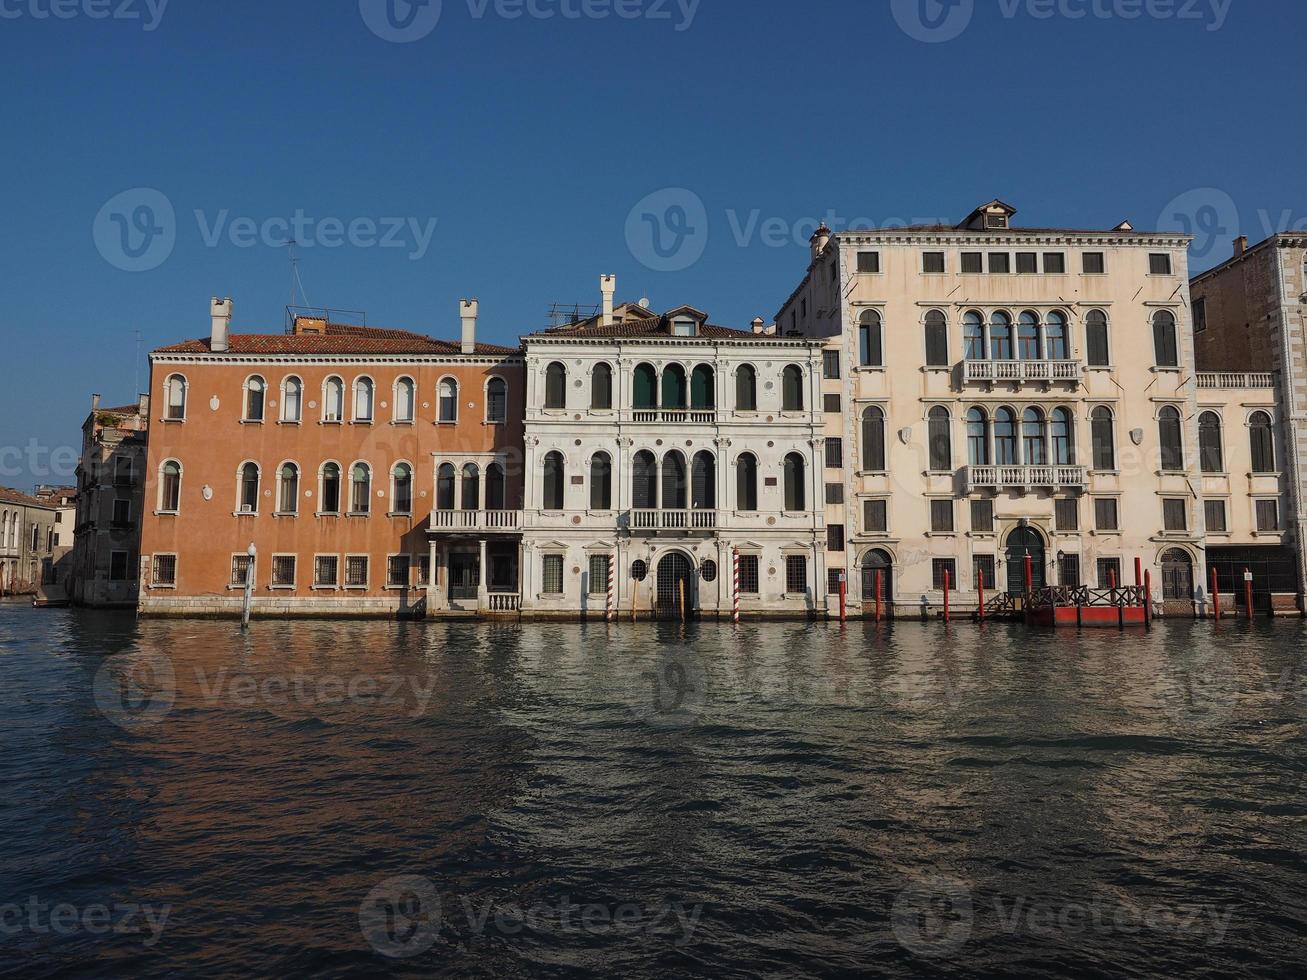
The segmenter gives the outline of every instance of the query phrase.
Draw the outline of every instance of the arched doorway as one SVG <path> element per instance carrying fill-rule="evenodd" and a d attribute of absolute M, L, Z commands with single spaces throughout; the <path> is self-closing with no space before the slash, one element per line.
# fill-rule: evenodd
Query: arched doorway
<path fill-rule="evenodd" d="M 893 565 L 891 556 L 883 550 L 877 549 L 866 553 L 862 560 L 862 599 L 864 615 L 870 613 L 874 616 L 877 599 L 878 580 L 879 582 L 879 596 L 882 614 L 888 618 L 892 610 L 893 584 Z"/>
<path fill-rule="evenodd" d="M 1021 526 L 1013 530 L 1008 538 L 1005 558 L 1007 570 L 1007 592 L 1024 594 L 1026 589 L 1025 576 L 1026 557 L 1030 556 L 1032 587 L 1041 589 L 1045 584 L 1045 547 L 1043 538 L 1033 527 Z"/>
<path fill-rule="evenodd" d="M 659 618 L 682 618 L 682 595 L 684 595 L 685 615 L 692 615 L 696 605 L 694 589 L 693 565 L 683 552 L 673 551 L 663 556 L 658 564 L 656 590 L 656 607 Z"/>
<path fill-rule="evenodd" d="M 1193 564 L 1189 555 L 1184 549 L 1171 549 L 1162 555 L 1163 600 L 1192 601 L 1194 596 Z"/>

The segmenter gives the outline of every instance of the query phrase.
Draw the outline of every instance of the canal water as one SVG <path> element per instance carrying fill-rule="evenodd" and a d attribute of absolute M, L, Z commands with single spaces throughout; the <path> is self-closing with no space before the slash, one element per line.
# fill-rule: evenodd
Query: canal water
<path fill-rule="evenodd" d="M 874 975 L 1280 976 L 1303 968 L 1307 936 L 1307 661 L 1303 623 L 1161 623 L 1153 632 L 1031 633 L 1016 625 L 554 625 L 256 622 L 246 635 L 229 622 L 138 622 L 131 616 L 0 606 L 0 972 L 20 976 L 479 976 L 764 977 Z"/>

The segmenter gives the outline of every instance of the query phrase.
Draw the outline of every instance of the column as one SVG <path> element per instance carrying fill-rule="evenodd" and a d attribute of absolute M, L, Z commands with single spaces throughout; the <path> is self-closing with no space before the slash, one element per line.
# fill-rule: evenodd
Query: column
<path fill-rule="evenodd" d="M 478 610 L 484 610 L 489 606 L 488 592 L 487 540 L 483 536 L 479 541 L 478 599 Z"/>

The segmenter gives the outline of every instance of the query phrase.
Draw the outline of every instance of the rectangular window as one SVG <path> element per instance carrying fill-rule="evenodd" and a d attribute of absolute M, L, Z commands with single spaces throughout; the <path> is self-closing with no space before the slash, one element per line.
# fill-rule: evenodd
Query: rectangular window
<path fill-rule="evenodd" d="M 1194 331 L 1196 333 L 1204 332 L 1207 328 L 1206 303 L 1204 298 L 1194 298 L 1192 306 L 1192 312 Z"/>
<path fill-rule="evenodd" d="M 1038 271 L 1038 257 L 1037 253 L 1031 252 L 1018 252 L 1016 255 L 1016 272 L 1019 274 L 1036 274 Z"/>
<path fill-rule="evenodd" d="M 1044 274 L 1055 275 L 1065 274 L 1066 268 L 1066 261 L 1064 253 L 1052 252 L 1054 253 L 1044 253 L 1043 257 L 1044 269 Z"/>
<path fill-rule="evenodd" d="M 828 594 L 833 595 L 837 595 L 840 590 L 841 575 L 845 570 L 833 568 L 828 570 Z"/>
<path fill-rule="evenodd" d="M 1080 557 L 1076 555 L 1064 554 L 1058 560 L 1058 566 L 1060 582 L 1062 586 L 1075 588 L 1081 586 L 1080 567 Z"/>
<path fill-rule="evenodd" d="M 125 581 L 129 579 L 130 553 L 125 551 L 111 551 L 110 572 L 109 577 L 111 581 Z"/>
<path fill-rule="evenodd" d="M 173 554 L 167 555 L 155 555 L 153 559 L 153 568 L 152 581 L 155 586 L 175 586 L 176 582 L 177 556 Z"/>
<path fill-rule="evenodd" d="M 346 587 L 358 588 L 368 586 L 369 559 L 367 556 L 346 556 L 345 583 Z"/>
<path fill-rule="evenodd" d="M 610 558 L 607 554 L 589 555 L 588 568 L 589 574 L 588 593 L 593 596 L 607 594 Z"/>
<path fill-rule="evenodd" d="M 862 273 L 870 273 L 874 274 L 880 272 L 880 256 L 878 252 L 870 251 L 861 251 L 857 253 L 857 272 Z"/>
<path fill-rule="evenodd" d="M 956 560 L 951 558 L 937 558 L 932 560 L 932 580 L 934 589 L 941 592 L 945 587 L 945 577 L 947 573 L 948 586 L 952 591 L 957 589 L 957 579 Z"/>
<path fill-rule="evenodd" d="M 945 256 L 944 252 L 929 251 L 923 253 L 923 273 L 930 274 L 941 274 L 946 271 Z"/>
<path fill-rule="evenodd" d="M 979 252 L 963 252 L 961 255 L 961 271 L 965 274 L 979 274 L 983 273 L 983 255 Z"/>
<path fill-rule="evenodd" d="M 409 586 L 410 572 L 410 557 L 406 555 L 394 555 L 388 557 L 387 568 L 387 585 L 391 587 L 405 588 Z"/>
<path fill-rule="evenodd" d="M 115 457 L 114 485 L 118 487 L 130 487 L 132 484 L 132 459 L 123 457 Z"/>
<path fill-rule="evenodd" d="M 829 468 L 843 468 L 844 464 L 843 447 L 843 442 L 841 437 L 828 437 L 825 444 L 825 465 Z"/>
<path fill-rule="evenodd" d="M 840 394 L 836 393 L 827 393 L 823 395 L 823 408 L 826 413 L 838 414 L 842 411 Z"/>
<path fill-rule="evenodd" d="M 954 508 L 952 500 L 930 500 L 930 509 L 931 531 L 935 533 L 952 533 L 954 529 Z"/>
<path fill-rule="evenodd" d="M 1208 532 L 1223 533 L 1228 531 L 1228 526 L 1226 504 L 1224 500 L 1206 500 L 1204 503 L 1205 521 Z"/>
<path fill-rule="evenodd" d="M 978 499 L 970 501 L 971 529 L 973 533 L 994 533 L 993 501 L 989 499 Z"/>
<path fill-rule="evenodd" d="M 563 595 L 563 574 L 564 556 L 557 554 L 551 554 L 542 556 L 542 580 L 541 593 L 547 595 Z"/>
<path fill-rule="evenodd" d="M 863 512 L 864 520 L 864 531 L 871 533 L 887 533 L 888 529 L 887 518 L 887 501 L 883 499 L 864 500 Z"/>
<path fill-rule="evenodd" d="M 1099 588 L 1119 587 L 1122 583 L 1121 572 L 1121 558 L 1098 558 L 1097 563 L 1097 578 Z"/>
<path fill-rule="evenodd" d="M 983 577 L 983 585 L 986 590 L 996 590 L 996 558 L 992 555 L 977 555 L 974 560 L 976 567 L 976 574 Z M 978 580 L 977 586 L 981 585 Z"/>
<path fill-rule="evenodd" d="M 1182 532 L 1187 530 L 1187 501 L 1179 498 L 1169 498 L 1163 500 L 1164 530 L 1168 532 Z"/>
<path fill-rule="evenodd" d="M 990 274 L 1009 274 L 1011 270 L 1009 253 L 1001 253 L 995 252 L 989 254 L 988 258 Z"/>
<path fill-rule="evenodd" d="M 232 555 L 230 585 L 237 587 L 243 587 L 252 567 L 253 559 L 248 555 Z"/>
<path fill-rule="evenodd" d="M 1278 505 L 1278 500 L 1257 500 L 1255 504 L 1256 516 L 1256 525 L 1258 533 L 1267 532 L 1275 532 L 1279 530 Z"/>
<path fill-rule="evenodd" d="M 839 482 L 825 484 L 825 503 L 828 505 L 842 505 L 845 499 L 844 488 L 844 484 Z"/>
<path fill-rule="evenodd" d="M 114 499 L 112 506 L 112 522 L 117 525 L 124 525 L 130 522 L 131 511 L 130 506 L 131 503 L 129 499 Z"/>
<path fill-rule="evenodd" d="M 750 554 L 743 554 L 739 556 L 740 588 L 741 594 L 757 595 L 759 591 L 759 556 Z"/>
<path fill-rule="evenodd" d="M 1152 253 L 1149 257 L 1149 270 L 1151 275 L 1166 276 L 1172 275 L 1172 262 L 1170 254 L 1166 253 Z"/>
<path fill-rule="evenodd" d="M 845 551 L 845 529 L 843 525 L 837 524 L 833 524 L 827 526 L 827 549 L 831 552 L 841 553 Z"/>
<path fill-rule="evenodd" d="M 430 573 L 431 567 L 429 555 L 424 555 L 419 557 L 418 561 L 417 586 L 425 587 L 430 584 Z"/>
<path fill-rule="evenodd" d="M 1091 275 L 1097 275 L 1104 274 L 1105 270 L 1105 253 L 1099 252 L 1086 252 L 1082 254 L 1082 266 L 1084 274 Z"/>
<path fill-rule="evenodd" d="M 1118 501 L 1114 498 L 1097 498 L 1094 503 L 1095 515 L 1095 528 L 1100 531 L 1119 531 Z"/>
<path fill-rule="evenodd" d="M 338 555 L 326 555 L 315 557 L 315 570 L 314 585 L 318 587 L 336 587 L 339 581 L 338 577 L 339 563 Z"/>
<path fill-rule="evenodd" d="M 1055 500 L 1055 517 L 1057 531 L 1079 531 L 1079 500 L 1075 498 L 1060 498 Z"/>
<path fill-rule="evenodd" d="M 786 593 L 796 595 L 807 593 L 807 560 L 805 555 L 787 555 L 785 559 L 786 575 Z"/>
<path fill-rule="evenodd" d="M 295 583 L 296 557 L 292 555 L 275 555 L 272 559 L 272 586 L 277 587 L 293 587 Z"/>
<path fill-rule="evenodd" d="M 837 380 L 841 377 L 840 366 L 840 351 L 832 349 L 823 350 L 823 378 L 829 380 Z"/>

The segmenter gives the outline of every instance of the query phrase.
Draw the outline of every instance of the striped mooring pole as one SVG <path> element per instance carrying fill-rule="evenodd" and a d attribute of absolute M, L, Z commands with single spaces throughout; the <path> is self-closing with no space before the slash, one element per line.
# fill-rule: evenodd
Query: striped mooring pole
<path fill-rule="evenodd" d="M 738 550 L 733 550 L 732 557 L 732 564 L 733 568 L 732 573 L 733 578 L 732 609 L 732 622 L 737 625 L 740 623 L 740 584 L 739 561 L 739 554 Z"/>
<path fill-rule="evenodd" d="M 612 554 L 609 561 L 607 589 L 606 612 L 607 621 L 612 622 L 616 620 L 615 582 L 616 554 Z"/>

